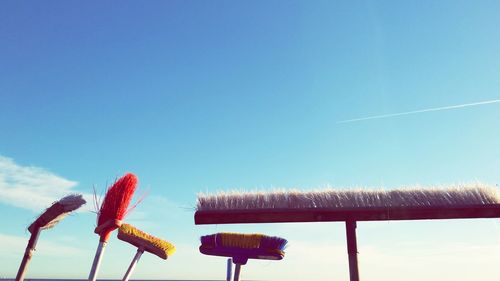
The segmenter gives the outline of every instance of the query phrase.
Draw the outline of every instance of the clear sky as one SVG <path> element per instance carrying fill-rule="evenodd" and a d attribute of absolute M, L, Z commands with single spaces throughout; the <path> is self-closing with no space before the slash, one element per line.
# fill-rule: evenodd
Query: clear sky
<path fill-rule="evenodd" d="M 478 181 L 496 185 L 500 184 L 500 22 L 498 1 L 454 1 L 173 1 L 42 1 L 1 1 L 0 12 L 0 277 L 14 277 L 30 234 L 25 229 L 46 206 L 68 192 L 92 193 L 93 185 L 100 191 L 128 170 L 139 176 L 139 192 L 148 195 L 126 221 L 176 244 L 179 251 L 166 262 L 146 253 L 132 278 L 167 279 L 222 279 L 225 275 L 225 259 L 198 254 L 199 236 L 220 231 L 257 232 L 283 236 L 291 242 L 283 262 L 252 261 L 242 270 L 243 279 L 290 280 L 349 280 L 343 224 L 337 223 L 195 226 L 193 219 L 196 193 L 235 189 L 312 188 L 326 187 L 396 187 L 416 185 L 436 185 Z M 361 279 L 365 280 L 442 280 L 498 280 L 500 253 L 500 220 L 482 220 L 358 223 Z M 87 278 L 99 237 L 94 234 L 95 219 L 90 201 L 86 210 L 65 219 L 53 229 L 41 232 L 38 249 L 28 270 L 28 278 Z M 121 278 L 136 250 L 113 237 L 106 252 L 99 278 Z"/>

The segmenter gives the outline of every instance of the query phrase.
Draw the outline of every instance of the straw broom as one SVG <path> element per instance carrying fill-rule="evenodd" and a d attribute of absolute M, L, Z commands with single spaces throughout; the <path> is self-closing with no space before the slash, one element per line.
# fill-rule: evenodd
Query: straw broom
<path fill-rule="evenodd" d="M 97 226 L 94 232 L 100 236 L 99 242 L 88 279 L 90 281 L 95 281 L 101 262 L 104 251 L 110 236 L 111 232 L 117 228 L 122 224 L 121 220 L 124 218 L 128 211 L 128 207 L 136 189 L 137 183 L 137 177 L 131 173 L 128 173 L 114 183 L 108 190 L 98 213 Z"/>
<path fill-rule="evenodd" d="M 81 194 L 72 194 L 64 197 L 58 201 L 55 202 L 30 225 L 28 229 L 31 234 L 27 247 L 16 277 L 16 281 L 23 281 L 29 261 L 34 253 L 38 238 L 41 230 L 52 228 L 66 216 L 86 203 Z"/>

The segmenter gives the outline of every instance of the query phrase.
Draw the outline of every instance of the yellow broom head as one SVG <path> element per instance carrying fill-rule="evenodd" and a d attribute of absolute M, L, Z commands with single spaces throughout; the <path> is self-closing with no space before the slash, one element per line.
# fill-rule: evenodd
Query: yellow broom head
<path fill-rule="evenodd" d="M 156 237 L 144 232 L 129 224 L 122 224 L 119 229 L 118 234 L 118 239 L 130 243 L 138 248 L 156 255 L 163 259 L 166 259 L 173 254 L 174 254 L 176 249 L 174 245 L 162 239 Z"/>

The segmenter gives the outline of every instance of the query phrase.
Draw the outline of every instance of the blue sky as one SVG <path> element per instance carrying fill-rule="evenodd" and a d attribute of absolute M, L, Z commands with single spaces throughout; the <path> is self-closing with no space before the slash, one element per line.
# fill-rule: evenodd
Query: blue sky
<path fill-rule="evenodd" d="M 283 262 L 252 262 L 243 270 L 243 278 L 275 280 L 348 280 L 344 229 L 340 223 L 308 224 L 194 226 L 193 210 L 197 193 L 236 189 L 347 187 L 396 187 L 414 185 L 435 185 L 479 181 L 495 185 L 500 183 L 500 129 L 500 102 L 377 119 L 340 123 L 346 120 L 488 101 L 500 100 L 500 47 L 498 1 L 279 1 L 258 1 L 235 3 L 229 1 L 67 2 L 48 1 L 43 3 L 4 1 L 0 5 L 0 177 L 0 209 L 3 227 L 0 231 L 0 276 L 14 276 L 28 237 L 26 227 L 47 204 L 70 190 L 90 194 L 94 185 L 99 191 L 128 170 L 139 176 L 140 192 L 148 192 L 147 198 L 131 215 L 128 222 L 178 245 L 179 251 L 167 262 L 145 255 L 133 277 L 138 278 L 224 278 L 224 260 L 197 253 L 198 236 L 224 230 L 263 232 L 288 237 L 291 245 Z M 359 223 L 358 235 L 362 278 L 366 280 L 402 280 L 420 280 L 438 276 L 440 280 L 494 280 L 500 273 L 495 261 L 499 261 L 500 227 L 497 220 Z M 87 278 L 98 238 L 94 233 L 95 215 L 86 210 L 64 220 L 56 228 L 43 232 L 27 277 Z M 121 278 L 135 250 L 113 238 L 107 250 L 100 278 Z"/>

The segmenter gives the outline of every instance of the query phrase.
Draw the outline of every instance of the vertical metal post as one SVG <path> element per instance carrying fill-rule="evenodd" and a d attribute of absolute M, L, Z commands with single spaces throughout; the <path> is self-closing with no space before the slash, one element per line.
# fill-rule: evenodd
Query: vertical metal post
<path fill-rule="evenodd" d="M 233 281 L 238 281 L 240 280 L 240 276 L 241 264 L 237 263 L 235 266 L 235 270 L 234 274 Z"/>
<path fill-rule="evenodd" d="M 356 221 L 346 221 L 346 227 L 347 247 L 349 263 L 350 281 L 359 281 L 358 261 L 357 258 L 358 250 L 357 252 L 356 229 Z"/>
<path fill-rule="evenodd" d="M 227 263 L 227 270 L 226 281 L 231 281 L 232 273 L 232 259 L 230 258 L 228 258 Z"/>

